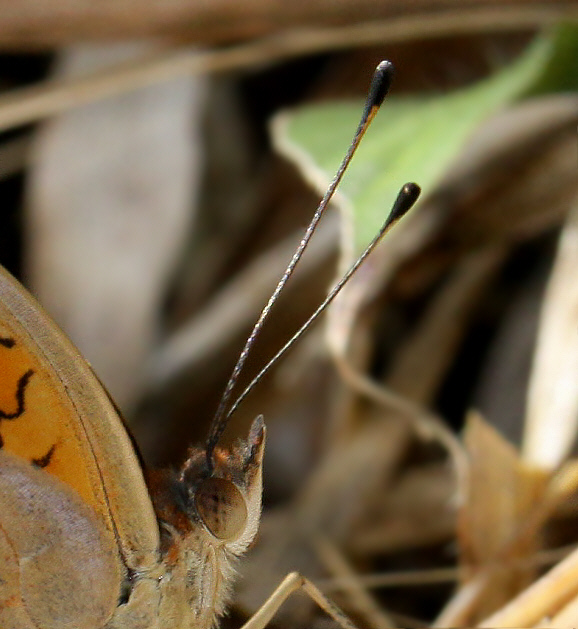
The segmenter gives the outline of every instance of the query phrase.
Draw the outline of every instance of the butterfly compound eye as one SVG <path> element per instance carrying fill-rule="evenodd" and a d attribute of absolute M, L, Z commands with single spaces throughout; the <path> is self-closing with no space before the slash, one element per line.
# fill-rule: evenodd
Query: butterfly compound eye
<path fill-rule="evenodd" d="M 201 483 L 195 494 L 195 506 L 198 514 L 209 532 L 218 539 L 226 541 L 234 539 L 242 533 L 247 521 L 247 506 L 242 494 L 232 482 L 219 478 L 208 478 Z"/>

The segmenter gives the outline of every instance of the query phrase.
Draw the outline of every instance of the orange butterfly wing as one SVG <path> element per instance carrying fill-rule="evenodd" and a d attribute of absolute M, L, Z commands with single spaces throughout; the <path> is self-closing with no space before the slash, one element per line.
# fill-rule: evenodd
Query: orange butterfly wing
<path fill-rule="evenodd" d="M 0 446 L 5 450 L 35 464 L 73 488 L 81 497 L 84 503 L 91 506 L 116 538 L 120 553 L 129 568 L 142 570 L 155 564 L 159 545 L 159 532 L 152 505 L 134 449 L 118 414 L 102 386 L 84 359 L 26 290 L 0 266 Z"/>

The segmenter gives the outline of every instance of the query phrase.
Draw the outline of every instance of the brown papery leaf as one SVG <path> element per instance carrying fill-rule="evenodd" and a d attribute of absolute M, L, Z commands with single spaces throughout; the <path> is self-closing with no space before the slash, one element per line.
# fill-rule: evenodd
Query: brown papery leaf
<path fill-rule="evenodd" d="M 522 560 L 531 558 L 540 547 L 541 512 L 539 508 L 545 492 L 547 476 L 523 463 L 514 448 L 501 437 L 479 414 L 471 412 L 468 418 L 464 439 L 470 459 L 469 481 L 466 500 L 459 513 L 458 538 L 461 554 L 460 561 L 463 577 L 461 588 L 435 626 L 449 626 L 472 624 L 507 602 L 535 578 L 534 568 L 521 564 Z M 466 592 L 470 595 L 473 582 L 476 591 L 474 596 L 463 596 Z"/>

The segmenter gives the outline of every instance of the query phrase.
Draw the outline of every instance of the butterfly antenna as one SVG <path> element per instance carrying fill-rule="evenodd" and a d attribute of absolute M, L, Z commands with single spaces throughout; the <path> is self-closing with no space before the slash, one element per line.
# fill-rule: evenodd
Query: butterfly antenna
<path fill-rule="evenodd" d="M 225 417 L 226 421 L 230 418 L 248 395 L 277 362 L 308 330 L 341 291 L 353 275 L 390 229 L 416 202 L 421 192 L 420 187 L 414 183 L 407 183 L 401 189 L 389 215 L 378 233 L 345 274 L 334 287 L 315 311 L 299 329 L 269 361 L 253 379 L 235 401 Z"/>
<path fill-rule="evenodd" d="M 295 252 L 276 287 L 259 317 L 241 352 L 225 388 L 215 415 L 212 421 L 206 444 L 206 456 L 208 469 L 213 470 L 213 451 L 226 427 L 232 411 L 226 412 L 232 394 L 252 347 L 281 292 L 292 275 L 296 266 L 299 261 L 346 170 L 368 127 L 378 111 L 390 88 L 393 76 L 393 64 L 388 61 L 382 61 L 375 70 L 361 119 L 351 144 L 338 170 L 316 210 Z"/>

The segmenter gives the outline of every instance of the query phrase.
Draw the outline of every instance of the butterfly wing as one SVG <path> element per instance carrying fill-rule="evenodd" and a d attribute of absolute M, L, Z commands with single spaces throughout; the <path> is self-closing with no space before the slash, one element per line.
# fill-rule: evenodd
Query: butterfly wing
<path fill-rule="evenodd" d="M 4 629 L 101 629 L 115 612 L 122 587 L 124 570 L 120 560 L 114 535 L 102 523 L 93 509 L 85 504 L 77 493 L 53 477 L 20 458 L 0 449 L 0 626 Z"/>
<path fill-rule="evenodd" d="M 83 503 L 92 507 L 103 524 L 114 536 L 124 563 L 129 569 L 141 571 L 156 564 L 159 543 L 158 526 L 139 463 L 130 439 L 113 404 L 88 364 L 28 292 L 0 267 L 0 448 L 34 464 L 66 484 L 80 496 Z"/>

